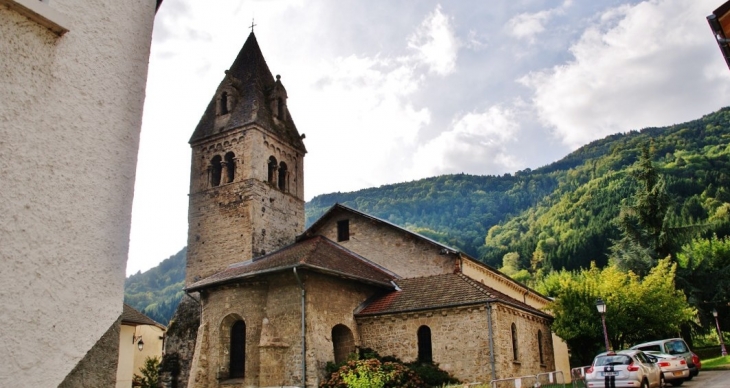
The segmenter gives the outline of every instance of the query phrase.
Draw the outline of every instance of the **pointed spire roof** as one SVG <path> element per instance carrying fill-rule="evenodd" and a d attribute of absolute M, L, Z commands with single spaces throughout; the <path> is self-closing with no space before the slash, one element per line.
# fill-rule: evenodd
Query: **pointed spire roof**
<path fill-rule="evenodd" d="M 285 142 L 290 144 L 295 148 L 306 153 L 304 145 L 291 116 L 288 111 L 284 120 L 275 120 L 270 101 L 276 97 L 275 92 L 287 96 L 279 77 L 275 80 L 264 58 L 254 33 L 251 32 L 234 62 L 224 77 L 205 111 L 190 140 L 191 144 L 213 135 L 242 127 L 248 124 L 256 124 L 275 135 Z M 230 117 L 225 121 L 217 120 L 216 101 L 222 89 L 229 90 L 233 93 L 233 105 L 229 113 Z"/>

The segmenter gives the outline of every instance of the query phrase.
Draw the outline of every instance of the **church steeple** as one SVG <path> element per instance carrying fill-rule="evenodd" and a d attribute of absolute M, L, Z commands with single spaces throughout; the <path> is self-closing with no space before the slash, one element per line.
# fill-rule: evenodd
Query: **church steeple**
<path fill-rule="evenodd" d="M 188 250 L 186 284 L 221 271 L 231 264 L 247 260 L 280 248 L 292 242 L 304 228 L 304 206 L 303 161 L 306 149 L 287 106 L 288 96 L 279 76 L 274 78 L 263 56 L 253 31 L 248 37 L 237 57 L 223 78 L 190 139 L 193 154 L 191 168 Z"/>
<path fill-rule="evenodd" d="M 287 95 L 279 75 L 275 80 L 270 71 L 253 32 L 251 32 L 234 62 L 221 82 L 216 93 L 209 104 L 190 140 L 191 144 L 204 138 L 249 124 L 256 124 L 280 137 L 302 152 L 306 150 L 292 118 L 286 106 Z"/>

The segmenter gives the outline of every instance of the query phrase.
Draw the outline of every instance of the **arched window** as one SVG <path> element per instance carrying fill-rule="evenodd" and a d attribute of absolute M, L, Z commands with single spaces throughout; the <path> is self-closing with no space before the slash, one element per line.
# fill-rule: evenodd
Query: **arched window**
<path fill-rule="evenodd" d="M 542 332 L 538 329 L 537 336 L 538 346 L 539 356 L 539 360 L 540 364 L 544 364 L 543 347 L 543 343 Z"/>
<path fill-rule="evenodd" d="M 514 361 L 519 359 L 518 344 L 517 329 L 515 323 L 511 323 L 511 335 L 512 343 L 513 357 Z"/>
<path fill-rule="evenodd" d="M 220 115 L 224 115 L 229 113 L 228 104 L 228 93 L 224 91 L 221 95 L 220 102 Z"/>
<path fill-rule="evenodd" d="M 348 356 L 355 351 L 355 346 L 353 333 L 347 326 L 340 324 L 337 325 L 332 328 L 332 338 L 335 362 L 337 364 L 347 360 Z"/>
<path fill-rule="evenodd" d="M 230 183 L 234 181 L 235 173 L 235 155 L 233 152 L 229 152 L 225 154 L 226 175 L 226 179 L 227 177 L 226 183 Z"/>
<path fill-rule="evenodd" d="M 244 321 L 240 320 L 234 323 L 231 328 L 230 343 L 230 378 L 243 378 L 245 375 L 245 366 L 246 326 Z"/>
<path fill-rule="evenodd" d="M 217 155 L 212 158 L 211 162 L 210 171 L 211 172 L 210 179 L 211 186 L 216 187 L 214 186 L 219 186 L 221 182 L 222 164 L 221 162 L 222 160 L 221 156 Z"/>
<path fill-rule="evenodd" d="M 278 186 L 280 190 L 285 191 L 286 191 L 287 185 L 287 165 L 283 162 L 282 161 L 279 165 L 278 176 Z"/>
<path fill-rule="evenodd" d="M 276 175 L 277 165 L 277 161 L 275 157 L 274 156 L 270 156 L 268 163 L 268 182 L 275 185 L 277 176 Z"/>
<path fill-rule="evenodd" d="M 423 325 L 417 330 L 418 350 L 418 362 L 433 362 L 432 352 L 431 331 L 428 326 Z"/>

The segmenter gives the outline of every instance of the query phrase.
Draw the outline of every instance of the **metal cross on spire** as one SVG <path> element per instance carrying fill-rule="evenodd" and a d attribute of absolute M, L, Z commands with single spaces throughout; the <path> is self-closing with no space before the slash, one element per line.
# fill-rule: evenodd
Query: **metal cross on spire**
<path fill-rule="evenodd" d="M 252 23 L 250 27 L 248 28 L 250 28 L 252 33 L 254 32 L 254 28 L 256 25 L 255 23 L 254 25 L 254 20 L 252 17 Z"/>

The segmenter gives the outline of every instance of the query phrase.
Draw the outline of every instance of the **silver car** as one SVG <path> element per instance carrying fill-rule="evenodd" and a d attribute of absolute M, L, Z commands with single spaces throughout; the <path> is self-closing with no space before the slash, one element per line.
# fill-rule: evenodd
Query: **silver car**
<path fill-rule="evenodd" d="M 683 357 L 660 353 L 653 351 L 647 351 L 647 356 L 659 366 L 666 381 L 674 386 L 679 386 L 683 384 L 683 382 L 689 378 L 690 372 L 685 359 Z"/>
<path fill-rule="evenodd" d="M 586 372 L 585 379 L 587 387 L 591 387 L 602 388 L 606 387 L 627 388 L 631 387 L 635 388 L 639 387 L 644 388 L 660 388 L 664 386 L 664 378 L 659 367 L 649 359 L 649 357 L 640 350 L 624 350 L 616 352 L 605 352 L 596 356 L 591 366 Z"/>
<path fill-rule="evenodd" d="M 669 339 L 666 339 L 648 342 L 635 345 L 630 349 L 636 349 L 644 351 L 655 351 L 666 354 L 680 356 L 684 358 L 690 371 L 690 376 L 686 379 L 690 381 L 693 377 L 698 375 L 699 371 L 692 358 L 692 353 L 683 339 L 679 338 L 673 338 Z"/>

